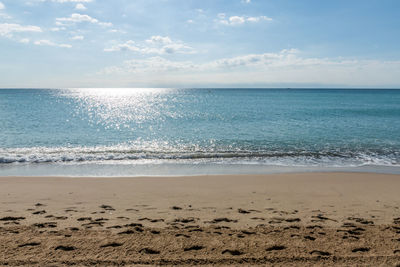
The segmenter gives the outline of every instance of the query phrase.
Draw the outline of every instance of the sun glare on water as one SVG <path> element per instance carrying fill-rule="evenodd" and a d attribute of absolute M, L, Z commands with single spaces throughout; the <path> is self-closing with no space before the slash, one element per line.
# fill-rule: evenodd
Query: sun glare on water
<path fill-rule="evenodd" d="M 83 88 L 81 89 L 70 89 L 62 91 L 61 96 L 72 99 L 77 104 L 76 115 L 81 115 L 86 114 L 91 124 L 100 124 L 108 128 L 120 129 L 122 127 L 129 128 L 131 124 L 140 124 L 151 121 L 162 121 L 167 117 L 175 117 L 176 115 L 169 107 L 173 101 L 168 94 L 176 89 L 152 88 Z"/>

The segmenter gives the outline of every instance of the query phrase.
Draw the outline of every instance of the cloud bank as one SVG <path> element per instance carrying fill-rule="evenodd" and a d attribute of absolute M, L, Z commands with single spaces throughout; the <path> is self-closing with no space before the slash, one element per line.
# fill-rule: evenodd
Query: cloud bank
<path fill-rule="evenodd" d="M 0 36 L 11 37 L 12 37 L 13 33 L 28 32 L 42 32 L 42 30 L 41 28 L 37 26 L 27 25 L 22 25 L 14 23 L 4 23 L 0 24 Z"/>
<path fill-rule="evenodd" d="M 185 44 L 181 41 L 172 41 L 170 37 L 166 36 L 160 36 L 152 36 L 148 39 L 141 43 L 137 43 L 132 40 L 126 41 L 125 43 L 121 43 L 115 44 L 110 47 L 104 49 L 105 52 L 130 51 L 142 54 L 158 54 L 158 55 L 179 53 L 186 54 L 192 54 L 196 52 L 193 48 Z"/>
<path fill-rule="evenodd" d="M 69 17 L 56 18 L 56 25 L 61 26 L 66 26 L 70 24 L 74 24 L 79 23 L 86 22 L 99 25 L 101 26 L 105 26 L 107 27 L 112 26 L 112 23 L 108 22 L 102 22 L 97 19 L 85 14 L 74 13 Z"/>
<path fill-rule="evenodd" d="M 124 61 L 121 66 L 111 66 L 103 69 L 97 74 L 109 77 L 119 77 L 128 84 L 146 84 L 163 83 L 173 86 L 179 84 L 192 87 L 200 86 L 204 84 L 212 84 L 221 86 L 235 84 L 255 84 L 268 87 L 268 84 L 324 84 L 358 86 L 366 85 L 371 86 L 384 84 L 390 86 L 396 84 L 400 73 L 400 61 L 357 60 L 334 58 L 312 58 L 302 57 L 297 49 L 286 49 L 276 53 L 251 54 L 215 60 L 198 64 L 191 61 L 179 61 L 169 60 L 159 56 L 152 57 L 145 59 L 133 59 Z"/>

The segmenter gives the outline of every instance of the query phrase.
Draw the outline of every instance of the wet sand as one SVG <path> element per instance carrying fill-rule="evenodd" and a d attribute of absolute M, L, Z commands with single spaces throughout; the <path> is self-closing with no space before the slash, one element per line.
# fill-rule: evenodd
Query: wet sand
<path fill-rule="evenodd" d="M 293 174 L 180 177 L 108 178 L 14 177 L 0 177 L 0 265 L 17 266 L 93 266 L 164 265 L 282 265 L 336 265 L 397 266 L 400 262 L 400 175 L 364 173 L 302 173 Z"/>

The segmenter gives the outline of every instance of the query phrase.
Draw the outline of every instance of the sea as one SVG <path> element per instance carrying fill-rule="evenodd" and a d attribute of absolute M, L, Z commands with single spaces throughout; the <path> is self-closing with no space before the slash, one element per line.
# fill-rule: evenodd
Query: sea
<path fill-rule="evenodd" d="M 256 174 L 290 172 L 343 171 L 393 173 L 400 173 L 400 90 L 376 89 L 245 89 L 235 88 L 213 89 L 143 88 L 84 88 L 80 89 L 0 89 L 0 176 L 91 176 L 95 177 L 201 175 L 222 174 Z"/>

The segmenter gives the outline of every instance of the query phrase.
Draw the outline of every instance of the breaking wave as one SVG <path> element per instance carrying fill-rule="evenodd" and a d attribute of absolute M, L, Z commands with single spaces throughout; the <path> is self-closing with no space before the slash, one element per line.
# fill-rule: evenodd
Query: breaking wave
<path fill-rule="evenodd" d="M 239 149 L 235 150 L 201 149 L 194 150 L 170 149 L 157 150 L 147 149 L 134 149 L 128 146 L 112 146 L 108 147 L 66 147 L 52 148 L 44 147 L 22 148 L 14 148 L 0 149 L 0 164 L 17 164 L 22 163 L 27 164 L 50 163 L 72 163 L 93 162 L 116 163 L 121 162 L 134 164 L 146 162 L 158 162 L 156 163 L 171 162 L 187 163 L 196 164 L 206 163 L 227 164 L 254 164 L 287 166 L 360 166 L 367 165 L 390 166 L 400 166 L 400 155 L 399 151 L 391 149 L 359 149 L 355 150 L 347 149 L 324 149 L 316 151 L 310 151 L 302 149 L 294 150 L 253 150 Z"/>

